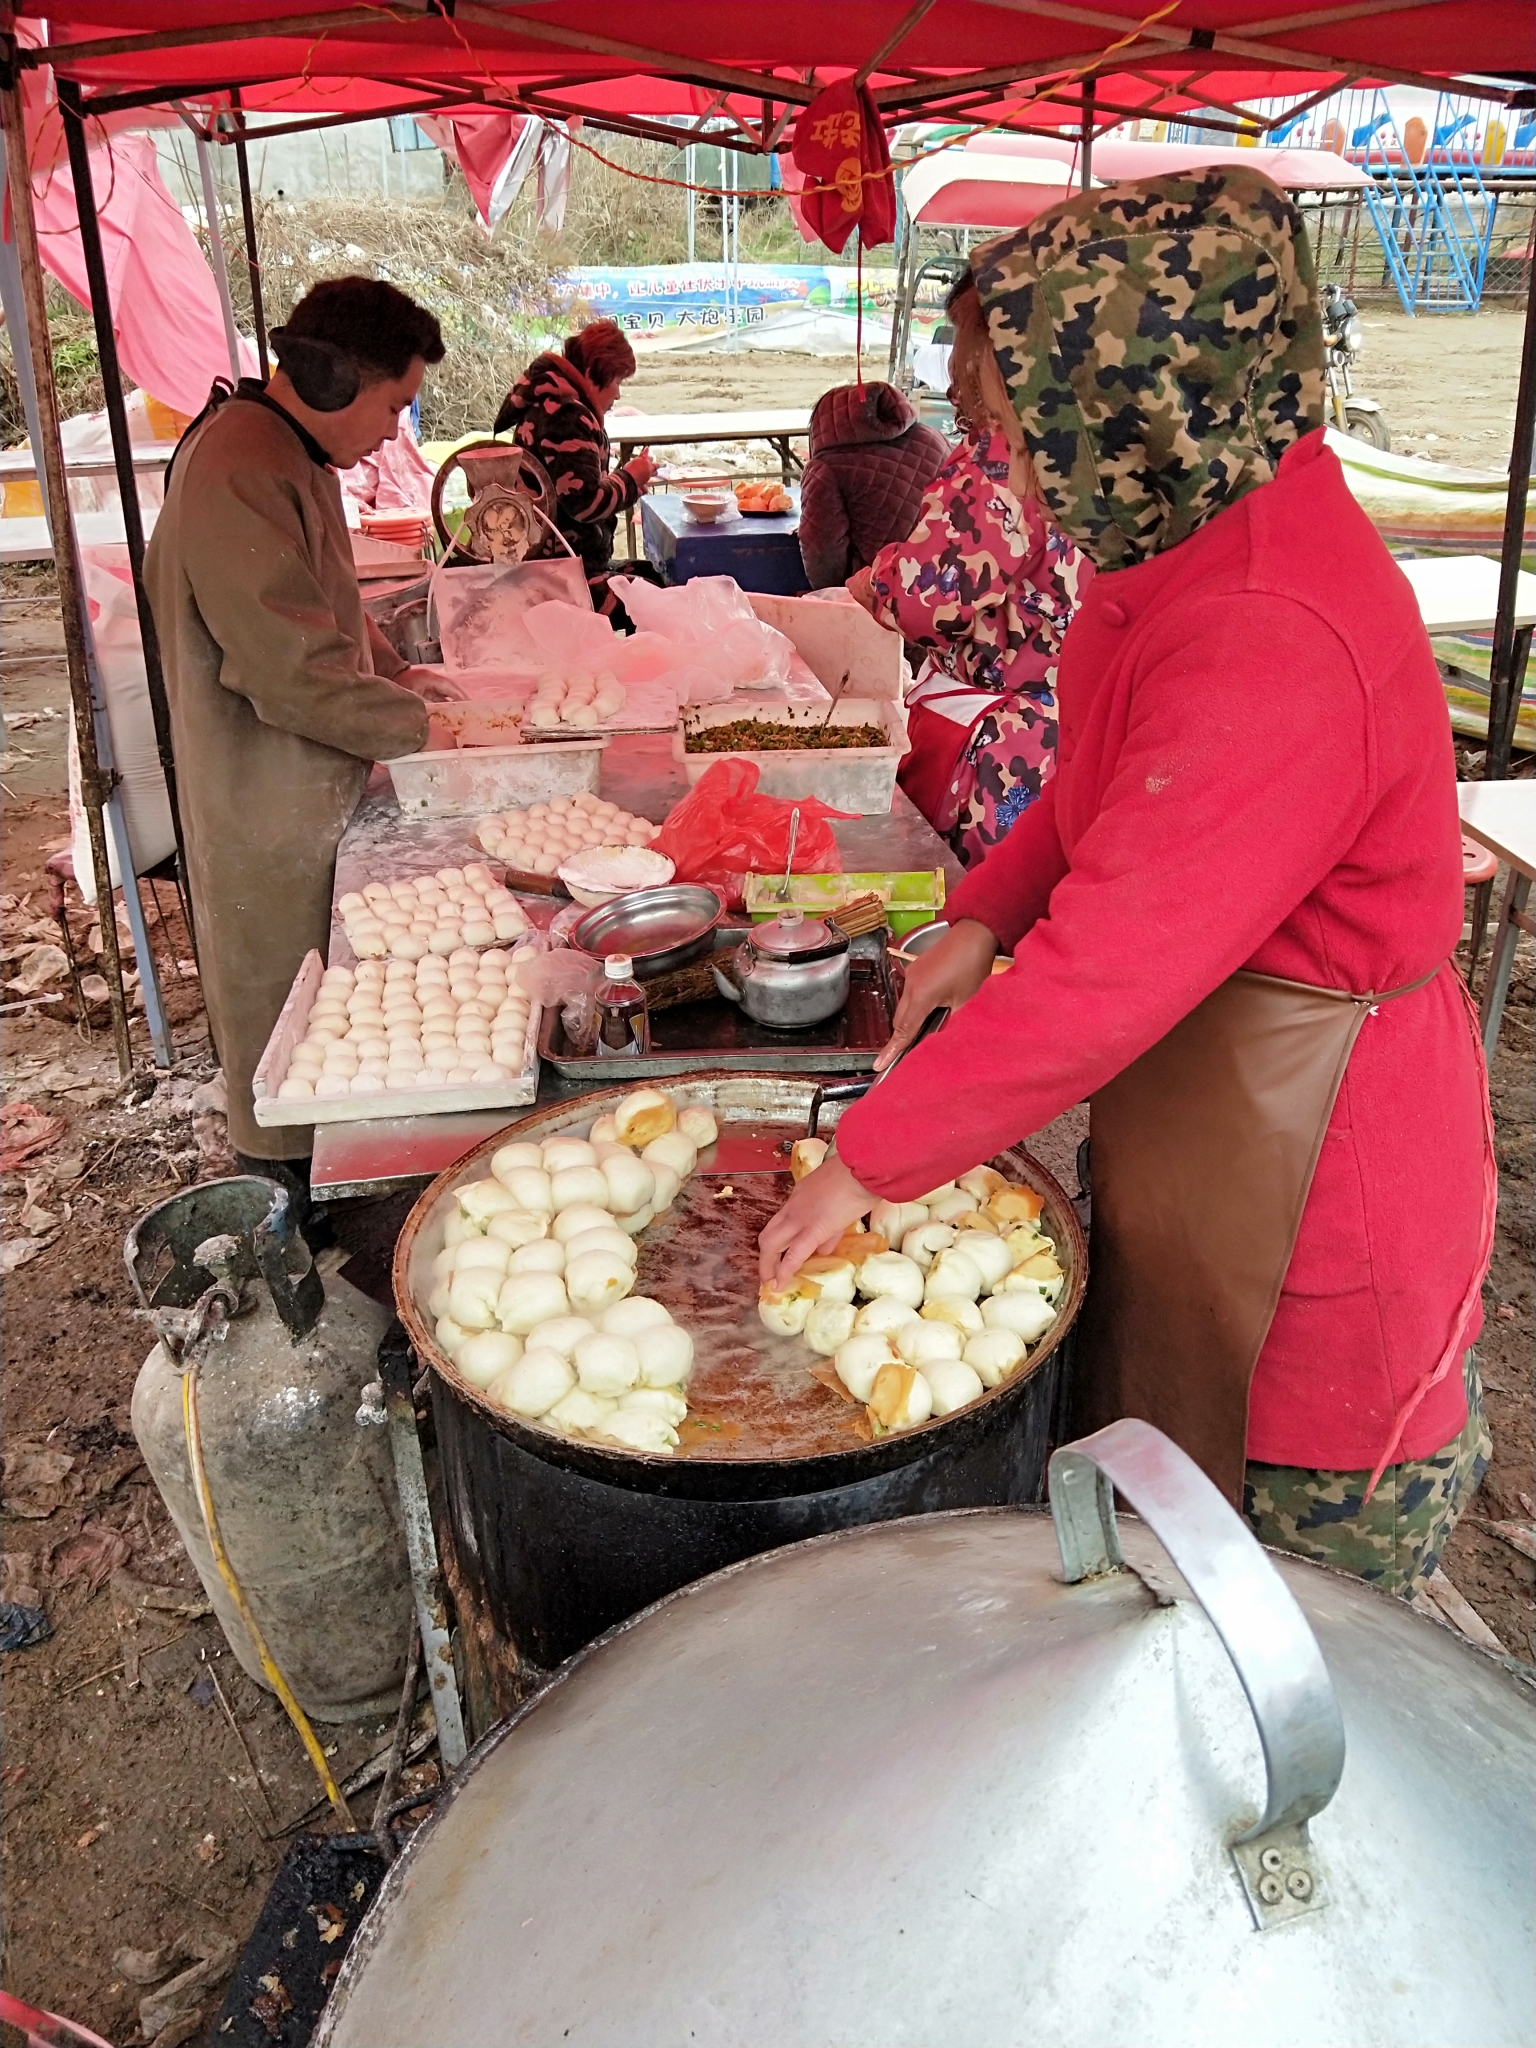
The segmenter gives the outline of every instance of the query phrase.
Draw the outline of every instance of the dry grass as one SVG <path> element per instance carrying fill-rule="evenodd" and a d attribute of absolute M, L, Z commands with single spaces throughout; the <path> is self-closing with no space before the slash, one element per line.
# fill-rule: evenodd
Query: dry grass
<path fill-rule="evenodd" d="M 677 179 L 683 177 L 683 152 L 666 145 L 603 134 L 591 138 L 604 157 L 642 176 L 632 177 L 580 149 L 575 150 L 565 224 L 559 238 L 543 241 L 555 270 L 580 264 L 620 266 L 681 261 L 686 257 L 686 193 L 671 185 L 642 182 L 645 177 Z M 532 234 L 532 181 L 504 224 L 524 239 Z"/>
<path fill-rule="evenodd" d="M 441 323 L 449 355 L 427 375 L 422 394 L 422 435 L 428 439 L 446 439 L 489 427 L 504 393 L 529 358 L 535 334 L 557 315 L 550 283 L 550 267 L 544 252 L 503 231 L 489 239 L 475 220 L 452 205 L 392 204 L 372 199 L 266 201 L 258 206 L 257 229 L 264 306 L 269 327 L 278 325 L 315 282 L 351 273 L 385 278 L 434 310 Z M 251 320 L 245 264 L 236 258 L 229 268 L 239 324 L 250 332 Z M 244 247 L 234 221 L 230 254 Z"/>
<path fill-rule="evenodd" d="M 46 287 L 46 303 L 55 374 L 62 417 L 100 410 L 105 400 L 92 318 L 51 278 Z M 10 446 L 26 439 L 27 432 L 8 332 L 0 328 L 0 445 Z"/>

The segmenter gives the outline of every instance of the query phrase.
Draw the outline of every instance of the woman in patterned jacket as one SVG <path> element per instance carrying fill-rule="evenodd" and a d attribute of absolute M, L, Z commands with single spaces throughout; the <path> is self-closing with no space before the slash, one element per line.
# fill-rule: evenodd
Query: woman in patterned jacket
<path fill-rule="evenodd" d="M 535 357 L 503 402 L 495 422 L 495 434 L 507 432 L 542 463 L 555 484 L 558 529 L 583 562 L 594 607 L 627 632 L 633 627 L 609 582 L 618 515 L 634 505 L 655 474 L 656 463 L 644 449 L 618 470 L 610 470 L 610 442 L 602 422 L 637 365 L 631 346 L 615 321 L 597 321 L 566 339 L 562 354 L 546 353 Z"/>
<path fill-rule="evenodd" d="M 1039 796 L 1054 769 L 1057 736 L 1055 676 L 1062 639 L 1092 574 L 1092 565 L 1064 535 L 1047 525 L 1033 499 L 1020 500 L 1008 486 L 1008 444 L 986 417 L 976 377 L 985 334 L 973 277 L 967 269 L 949 295 L 948 310 L 955 329 L 950 396 L 967 435 L 930 486 L 909 539 L 887 546 L 849 590 L 927 658 L 908 699 L 911 748 L 899 771 L 902 788 L 969 866 L 983 858 Z"/>

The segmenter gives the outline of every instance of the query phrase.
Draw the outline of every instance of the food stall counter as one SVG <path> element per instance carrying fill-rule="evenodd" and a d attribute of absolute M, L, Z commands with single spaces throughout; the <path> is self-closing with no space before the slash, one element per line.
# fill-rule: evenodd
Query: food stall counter
<path fill-rule="evenodd" d="M 315 1134 L 311 1185 L 318 1201 L 376 1193 L 431 1178 L 483 1139 L 529 1112 L 505 1107 L 319 1125 Z M 476 818 L 406 820 L 389 790 L 365 796 L 338 849 L 334 900 L 372 880 L 485 858 L 474 840 Z M 850 819 L 833 825 L 845 871 L 942 869 L 951 887 L 962 877 L 961 864 L 898 787 L 890 814 Z M 689 790 L 685 768 L 674 759 L 670 734 L 616 736 L 604 752 L 600 792 L 605 799 L 659 823 Z M 547 1064 L 540 1075 L 537 1103 L 541 1106 L 587 1092 L 587 1082 L 562 1080 Z M 520 899 L 536 924 L 547 925 L 560 904 L 526 895 Z M 331 960 L 351 961 L 351 954 L 338 917 L 333 924 Z"/>

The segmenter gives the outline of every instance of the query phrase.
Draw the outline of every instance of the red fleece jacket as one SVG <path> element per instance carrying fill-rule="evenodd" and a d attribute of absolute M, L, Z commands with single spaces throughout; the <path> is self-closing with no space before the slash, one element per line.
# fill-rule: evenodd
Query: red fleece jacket
<path fill-rule="evenodd" d="M 1444 697 L 1414 599 L 1317 432 L 1286 454 L 1278 474 L 1168 553 L 1096 579 L 1066 638 L 1059 675 L 1060 739 L 1057 775 L 1009 836 L 949 898 L 946 916 L 984 922 L 1015 960 L 840 1122 L 837 1150 L 865 1188 L 899 1200 L 947 1179 L 1042 1126 L 1120 1072 L 1239 967 L 1361 993 L 1406 985 L 1447 959 L 1459 937 L 1464 907 L 1453 758 Z M 1476 1337 L 1485 1216 L 1486 1075 L 1454 969 L 1446 965 L 1430 984 L 1371 1013 L 1360 1034 L 1331 1120 L 1276 1314 L 1253 1379 L 1248 1454 L 1261 1461 L 1350 1470 L 1437 1451 L 1466 1420 L 1460 1371 L 1423 1387 L 1451 1340 Z"/>

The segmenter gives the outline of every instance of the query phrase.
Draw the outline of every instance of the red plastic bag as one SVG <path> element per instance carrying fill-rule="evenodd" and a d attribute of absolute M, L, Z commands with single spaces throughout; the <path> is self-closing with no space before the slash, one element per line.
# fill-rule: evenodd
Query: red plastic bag
<path fill-rule="evenodd" d="M 748 872 L 783 873 L 789 853 L 790 820 L 795 808 L 801 813 L 792 866 L 797 873 L 841 872 L 841 857 L 829 821 L 858 815 L 840 812 L 813 798 L 781 799 L 758 793 L 759 771 L 753 762 L 729 756 L 711 765 L 688 795 L 673 810 L 651 848 L 673 860 L 679 880 L 705 883 L 718 891 L 729 906 L 740 903 L 742 877 Z"/>

